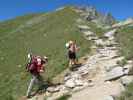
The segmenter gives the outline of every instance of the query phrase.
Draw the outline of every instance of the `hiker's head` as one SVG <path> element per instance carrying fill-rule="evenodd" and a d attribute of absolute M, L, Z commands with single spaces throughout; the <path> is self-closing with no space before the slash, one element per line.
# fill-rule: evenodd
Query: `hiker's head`
<path fill-rule="evenodd" d="M 72 45 L 73 43 L 73 41 L 71 39 L 69 42 L 69 45 Z"/>
<path fill-rule="evenodd" d="M 38 65 L 41 65 L 41 60 L 42 62 L 41 58 L 37 58 L 37 61 Z"/>

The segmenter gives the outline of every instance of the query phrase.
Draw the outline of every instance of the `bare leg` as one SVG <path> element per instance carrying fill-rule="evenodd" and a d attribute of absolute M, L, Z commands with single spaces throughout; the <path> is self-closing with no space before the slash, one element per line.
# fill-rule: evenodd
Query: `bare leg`
<path fill-rule="evenodd" d="M 78 64 L 78 59 L 74 59 L 74 64 Z"/>
<path fill-rule="evenodd" d="M 70 58 L 69 62 L 69 66 L 72 66 L 73 62 Z"/>
<path fill-rule="evenodd" d="M 77 63 L 76 60 L 77 59 L 72 59 L 72 65 L 75 65 Z"/>

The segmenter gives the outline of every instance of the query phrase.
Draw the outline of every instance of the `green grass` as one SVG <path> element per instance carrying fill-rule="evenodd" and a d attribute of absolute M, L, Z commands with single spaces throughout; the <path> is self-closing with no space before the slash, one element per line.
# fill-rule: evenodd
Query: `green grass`
<path fill-rule="evenodd" d="M 103 29 L 99 27 L 97 27 L 96 23 L 90 22 L 86 23 L 90 26 L 92 32 L 96 33 L 96 35 L 100 38 L 102 38 L 104 33 L 108 31 L 107 29 Z"/>
<path fill-rule="evenodd" d="M 76 19 L 80 16 L 74 11 L 70 8 L 66 8 L 57 12 L 47 13 L 34 14 L 20 17 L 18 17 L 15 19 L 0 23 L 0 76 L 0 98 L 2 98 L 2 100 L 15 100 L 19 97 L 25 95 L 28 83 L 30 78 L 30 74 L 26 73 L 25 70 L 25 66 L 27 59 L 27 54 L 30 50 L 34 54 L 43 55 L 47 55 L 49 58 L 49 62 L 45 72 L 43 75 L 45 78 L 50 80 L 65 69 L 67 68 L 67 64 L 66 53 L 65 43 L 69 40 L 76 40 L 78 45 L 81 47 L 80 51 L 78 54 L 79 57 L 84 55 L 89 52 L 90 48 L 90 43 L 86 40 L 85 40 L 75 24 Z"/>
<path fill-rule="evenodd" d="M 117 63 L 119 66 L 123 66 L 127 64 L 127 59 L 122 59 L 122 60 L 117 62 Z"/>
<path fill-rule="evenodd" d="M 70 99 L 71 95 L 66 94 L 57 99 L 58 100 L 68 100 L 69 97 Z"/>
<path fill-rule="evenodd" d="M 120 97 L 119 97 L 115 100 L 133 100 L 133 83 L 129 84 L 126 88 L 126 91 L 123 92 Z"/>
<path fill-rule="evenodd" d="M 116 39 L 119 43 L 121 48 L 120 53 L 121 51 L 121 55 L 125 56 L 126 59 L 132 59 L 133 57 L 133 51 L 132 53 L 133 49 L 133 27 L 127 27 L 129 26 L 122 28 L 118 30 L 116 37 Z"/>
<path fill-rule="evenodd" d="M 85 25 L 84 24 L 90 27 L 90 31 L 95 32 L 93 33 L 97 33 L 96 34 L 99 38 L 103 37 L 103 34 L 109 30 L 105 29 L 104 29 L 97 26 L 96 23 L 87 21 L 82 19 L 84 21 L 80 22 L 81 25 Z"/>
<path fill-rule="evenodd" d="M 116 39 L 118 43 L 119 43 L 121 48 L 120 51 L 121 55 L 124 56 L 125 56 L 124 62 L 120 63 L 123 65 L 127 63 L 125 62 L 129 59 L 132 59 L 133 57 L 133 27 L 124 26 L 124 27 L 119 29 L 116 35 Z M 133 100 L 133 83 L 129 84 L 126 88 L 126 91 L 123 92 L 120 97 L 119 97 L 115 100 Z"/>

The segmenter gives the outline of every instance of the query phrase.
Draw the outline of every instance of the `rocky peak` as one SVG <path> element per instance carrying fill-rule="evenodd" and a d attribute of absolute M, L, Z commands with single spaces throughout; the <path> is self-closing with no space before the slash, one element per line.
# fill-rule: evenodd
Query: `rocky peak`
<path fill-rule="evenodd" d="M 105 23 L 106 24 L 111 24 L 115 23 L 115 18 L 110 14 L 112 13 L 107 13 L 107 15 L 106 13 L 104 17 Z"/>
<path fill-rule="evenodd" d="M 133 23 L 133 18 L 129 18 L 123 21 L 121 21 L 111 26 L 114 28 L 126 26 L 130 26 L 131 25 L 132 27 Z"/>
<path fill-rule="evenodd" d="M 109 26 L 115 23 L 115 19 L 110 13 L 104 14 L 101 13 L 97 11 L 95 7 L 91 6 L 83 6 L 81 7 L 75 7 L 77 12 L 79 12 L 82 17 L 84 17 L 84 19 L 88 20 L 86 21 L 91 21 L 101 25 L 109 25 Z"/>

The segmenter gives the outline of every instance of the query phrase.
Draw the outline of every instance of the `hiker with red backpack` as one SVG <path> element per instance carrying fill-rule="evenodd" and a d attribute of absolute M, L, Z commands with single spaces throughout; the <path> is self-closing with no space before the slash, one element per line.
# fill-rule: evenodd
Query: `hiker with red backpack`
<path fill-rule="evenodd" d="M 44 69 L 45 65 L 48 61 L 47 57 L 46 56 L 42 58 L 43 57 L 37 56 L 35 56 L 31 54 L 28 54 L 28 57 L 29 61 L 26 68 L 28 72 L 30 72 L 32 76 L 32 78 L 28 87 L 27 94 L 27 98 L 30 98 L 31 96 L 31 92 L 34 84 L 37 84 L 39 87 L 39 89 L 42 88 L 42 87 L 44 84 L 43 80 L 40 74 L 40 73 L 44 72 Z"/>

